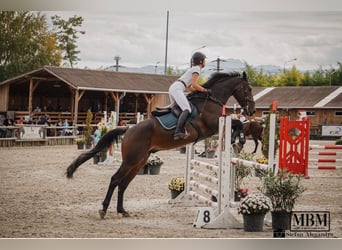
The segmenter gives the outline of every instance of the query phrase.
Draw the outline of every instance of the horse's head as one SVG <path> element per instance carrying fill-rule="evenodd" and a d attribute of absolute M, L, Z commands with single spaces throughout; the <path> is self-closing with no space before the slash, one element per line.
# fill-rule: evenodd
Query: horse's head
<path fill-rule="evenodd" d="M 239 73 L 233 72 L 231 73 L 217 73 L 213 75 L 203 87 L 212 89 L 212 96 L 216 99 L 225 104 L 228 101 L 229 97 L 233 95 L 243 109 L 245 114 L 251 116 L 255 111 L 255 104 L 252 93 L 252 90 L 248 82 L 246 73 L 244 71 L 242 75 Z"/>
<path fill-rule="evenodd" d="M 241 78 L 239 77 L 240 80 L 238 84 L 236 84 L 235 89 L 234 89 L 232 94 L 238 102 L 246 115 L 250 116 L 254 114 L 255 112 L 255 103 L 253 98 L 252 91 L 251 87 L 248 82 L 247 75 L 244 71 Z"/>

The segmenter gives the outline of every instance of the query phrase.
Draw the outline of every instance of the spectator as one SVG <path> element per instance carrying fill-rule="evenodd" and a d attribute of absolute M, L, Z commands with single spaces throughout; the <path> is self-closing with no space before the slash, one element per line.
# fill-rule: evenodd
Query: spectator
<path fill-rule="evenodd" d="M 3 127 L 1 128 L 0 129 L 0 138 L 5 138 L 7 133 L 7 129 Z M 5 116 L 2 114 L 0 114 L 0 127 L 3 126 L 5 126 Z"/>
<path fill-rule="evenodd" d="M 4 122 L 4 125 L 7 126 L 11 126 L 15 125 L 15 123 L 13 119 L 11 119 L 8 115 Z"/>
<path fill-rule="evenodd" d="M 41 112 L 41 108 L 38 106 L 37 105 L 33 112 Z"/>
<path fill-rule="evenodd" d="M 8 116 L 7 117 L 4 122 L 4 125 L 7 126 L 14 126 L 15 124 L 14 120 L 12 119 Z M 13 128 L 11 128 L 7 130 L 7 135 L 8 137 L 12 137 L 13 135 Z"/>
<path fill-rule="evenodd" d="M 45 115 L 43 115 L 39 117 L 38 124 L 42 125 L 46 125 L 50 126 L 50 124 Z"/>

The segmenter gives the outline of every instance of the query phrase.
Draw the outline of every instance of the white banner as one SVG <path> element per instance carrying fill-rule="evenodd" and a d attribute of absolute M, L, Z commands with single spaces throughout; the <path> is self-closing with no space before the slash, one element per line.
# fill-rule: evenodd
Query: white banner
<path fill-rule="evenodd" d="M 340 126 L 322 126 L 322 136 L 342 136 L 342 125 Z"/>

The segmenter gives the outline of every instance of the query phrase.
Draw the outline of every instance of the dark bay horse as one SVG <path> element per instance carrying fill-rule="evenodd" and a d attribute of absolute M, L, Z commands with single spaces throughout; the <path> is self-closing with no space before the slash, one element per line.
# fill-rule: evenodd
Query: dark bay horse
<path fill-rule="evenodd" d="M 124 193 L 129 184 L 145 164 L 150 154 L 157 151 L 173 149 L 205 138 L 213 135 L 218 132 L 219 120 L 226 103 L 231 96 L 234 96 L 247 115 L 252 115 L 255 111 L 255 105 L 250 85 L 247 80 L 247 76 L 245 72 L 242 75 L 238 73 L 216 73 L 202 86 L 212 90 L 211 96 L 205 93 L 193 92 L 187 97 L 197 109 L 199 114 L 195 118 L 192 123 L 186 123 L 186 129 L 189 135 L 186 139 L 180 140 L 173 140 L 173 134 L 174 130 L 164 130 L 154 117 L 145 120 L 130 128 L 117 128 L 106 133 L 100 140 L 93 149 L 87 152 L 83 153 L 71 163 L 66 172 L 67 178 L 72 178 L 74 173 L 80 165 L 91 158 L 98 152 L 108 148 L 118 135 L 124 134 L 121 146 L 122 160 L 121 166 L 111 178 L 107 193 L 103 202 L 103 207 L 99 212 L 101 218 L 104 218 L 112 197 L 114 190 L 118 185 L 117 212 L 129 217 L 129 213 L 124 209 L 123 204 Z"/>
<path fill-rule="evenodd" d="M 251 135 L 255 143 L 255 147 L 253 152 L 252 152 L 253 154 L 256 153 L 258 146 L 258 140 L 262 141 L 263 131 L 264 128 L 261 122 L 255 121 L 251 121 L 244 124 L 244 133 L 246 137 L 250 135 Z"/>

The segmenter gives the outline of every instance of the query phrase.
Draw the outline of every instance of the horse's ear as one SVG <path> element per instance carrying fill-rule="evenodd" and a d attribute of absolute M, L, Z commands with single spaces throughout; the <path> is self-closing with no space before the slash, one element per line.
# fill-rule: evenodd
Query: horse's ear
<path fill-rule="evenodd" d="M 247 77 L 248 79 L 247 74 L 244 70 L 243 72 L 243 79 L 247 81 Z"/>

